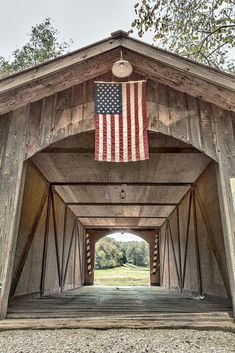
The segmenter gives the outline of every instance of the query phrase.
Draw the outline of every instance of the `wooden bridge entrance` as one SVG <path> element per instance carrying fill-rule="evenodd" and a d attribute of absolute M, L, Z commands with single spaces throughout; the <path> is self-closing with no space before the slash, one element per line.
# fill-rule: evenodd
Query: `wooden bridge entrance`
<path fill-rule="evenodd" d="M 182 316 L 189 303 L 194 303 L 195 313 L 205 315 L 206 306 L 230 318 L 230 305 L 218 306 L 217 299 L 224 303 L 230 302 L 235 309 L 235 218 L 231 185 L 235 177 L 235 141 L 234 137 L 235 81 L 233 77 L 160 50 L 130 38 L 124 32 L 118 32 L 108 39 L 69 55 L 0 81 L 0 182 L 0 307 L 2 319 L 16 315 L 34 314 L 37 304 L 43 309 L 52 303 L 59 310 L 54 315 L 62 315 L 59 303 L 65 303 L 69 311 L 69 302 L 76 304 L 76 313 L 83 312 L 82 304 L 91 306 L 91 312 L 95 312 L 95 306 L 99 307 L 99 296 L 104 295 L 103 306 L 109 308 L 109 297 L 122 300 L 128 292 L 127 304 L 135 297 L 141 308 L 160 312 L 165 315 L 164 300 L 171 308 L 176 297 Z M 113 80 L 111 69 L 113 63 L 119 58 L 120 48 L 127 59 L 133 63 L 134 71 L 130 80 L 147 78 L 147 107 L 150 156 L 148 161 L 115 164 L 94 161 L 94 81 L 98 79 L 106 81 Z M 151 276 L 151 285 L 164 288 L 149 288 L 146 293 L 141 289 L 137 292 L 113 289 L 102 292 L 98 288 L 86 289 L 84 285 L 93 285 L 94 249 L 96 240 L 111 231 L 121 229 L 137 232 L 149 241 L 153 261 L 156 236 L 158 240 L 157 257 L 159 270 Z M 201 302 L 191 299 L 198 296 L 212 298 Z M 86 241 L 89 237 L 90 261 L 88 264 Z M 125 188 L 126 199 L 120 199 L 120 191 Z M 145 303 L 140 297 L 145 295 L 148 299 Z"/>

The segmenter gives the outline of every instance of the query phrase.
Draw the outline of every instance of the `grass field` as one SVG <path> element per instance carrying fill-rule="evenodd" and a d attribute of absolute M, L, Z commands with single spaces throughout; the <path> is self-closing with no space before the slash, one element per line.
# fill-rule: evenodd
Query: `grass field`
<path fill-rule="evenodd" d="M 149 280 L 150 276 L 148 267 L 141 267 L 135 266 L 131 264 L 122 265 L 124 266 L 108 269 L 99 269 L 95 270 L 95 278 L 94 285 L 117 286 L 138 286 L 149 285 Z"/>

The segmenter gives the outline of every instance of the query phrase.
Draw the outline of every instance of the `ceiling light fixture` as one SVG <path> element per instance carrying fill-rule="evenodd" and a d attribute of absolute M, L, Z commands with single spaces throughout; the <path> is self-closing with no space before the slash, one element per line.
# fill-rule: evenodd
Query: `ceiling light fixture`
<path fill-rule="evenodd" d="M 124 189 L 122 189 L 120 193 L 120 198 L 121 200 L 125 200 L 126 198 L 126 193 Z"/>
<path fill-rule="evenodd" d="M 113 68 L 112 66 L 112 71 L 113 75 L 119 78 L 124 78 L 130 76 L 133 70 L 133 68 L 131 64 L 126 60 L 123 59 L 122 50 L 120 54 L 120 59 L 114 63 Z"/>

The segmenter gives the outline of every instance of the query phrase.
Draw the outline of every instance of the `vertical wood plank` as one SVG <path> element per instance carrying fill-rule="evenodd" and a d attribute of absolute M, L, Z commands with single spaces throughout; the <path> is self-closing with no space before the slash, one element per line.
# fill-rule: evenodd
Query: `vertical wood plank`
<path fill-rule="evenodd" d="M 7 114 L 3 116 L 0 116 L 0 173 L 1 175 L 2 165 L 3 159 L 5 155 L 5 151 L 7 143 L 7 139 L 10 125 L 10 119 L 8 114 Z"/>
<path fill-rule="evenodd" d="M 202 150 L 206 152 L 211 158 L 216 159 L 217 159 L 216 150 L 216 145 L 215 128 L 213 116 L 213 110 L 212 105 L 208 103 L 201 100 L 198 100 L 199 106 L 201 125 L 201 133 L 203 137 L 203 141 Z"/>
<path fill-rule="evenodd" d="M 41 114 L 40 136 L 39 148 L 40 150 L 46 147 L 52 142 L 54 127 L 54 115 L 57 98 L 57 94 L 50 96 L 43 99 Z"/>
<path fill-rule="evenodd" d="M 0 189 L 0 280 L 3 284 L 3 288 L 0 295 L 0 318 L 5 318 L 7 309 L 14 259 L 16 243 L 16 238 L 20 214 L 20 210 L 22 198 L 22 189 L 24 182 L 24 170 L 23 165 L 25 149 L 25 144 L 28 120 L 29 118 L 29 107 L 26 106 L 11 113 L 9 131 L 9 132 L 6 142 L 5 152 L 2 161 L 0 180 L 1 180 Z"/>
<path fill-rule="evenodd" d="M 222 218 L 222 223 L 224 236 L 224 240 L 229 278 L 231 294 L 232 298 L 234 315 L 235 315 L 235 213 L 233 205 L 232 194 L 230 182 L 230 178 L 235 177 L 235 139 L 231 114 L 221 109 L 214 106 L 213 108 L 217 143 L 217 151 L 219 162 L 217 169 L 217 180 L 218 186 L 220 207 Z"/>
<path fill-rule="evenodd" d="M 186 106 L 185 101 L 185 95 L 182 93 L 172 89 L 169 90 L 170 109 L 170 113 L 172 124 L 172 136 L 176 138 L 185 142 L 187 142 L 188 133 L 186 120 L 187 114 Z"/>
<path fill-rule="evenodd" d="M 29 155 L 33 155 L 35 153 L 39 150 L 39 144 L 40 140 L 39 136 L 40 136 L 41 115 L 43 103 L 43 101 L 42 100 L 31 104 L 30 107 L 30 113 L 29 126 L 27 134 L 27 152 Z"/>
<path fill-rule="evenodd" d="M 186 100 L 187 118 L 188 123 L 189 127 L 188 129 L 189 137 L 189 143 L 193 145 L 193 146 L 201 151 L 202 149 L 202 136 L 200 124 L 200 118 L 198 106 L 198 100 L 195 98 L 189 95 L 185 95 Z"/>
<path fill-rule="evenodd" d="M 72 126 L 72 112 L 71 108 L 73 97 L 73 88 L 70 88 L 66 90 L 58 93 L 57 96 L 54 114 L 53 138 L 53 142 L 57 141 L 64 138 L 65 137 L 69 136 L 71 134 Z"/>
<path fill-rule="evenodd" d="M 159 84 L 158 89 L 156 100 L 158 102 L 157 109 L 158 109 L 155 114 L 157 118 L 158 119 L 154 119 L 152 127 L 151 124 L 150 126 L 153 130 L 158 131 L 162 133 L 167 135 L 170 131 L 171 120 L 170 116 L 169 99 L 169 91 L 168 87 Z"/>

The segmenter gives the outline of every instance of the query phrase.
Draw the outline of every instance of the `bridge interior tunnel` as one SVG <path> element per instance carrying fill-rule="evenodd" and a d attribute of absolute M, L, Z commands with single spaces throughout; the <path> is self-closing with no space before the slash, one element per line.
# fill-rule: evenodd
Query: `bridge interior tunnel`
<path fill-rule="evenodd" d="M 53 144 L 35 155 L 27 161 L 25 179 L 11 288 L 10 311 L 12 299 L 24 295 L 38 297 L 81 287 L 87 284 L 93 284 L 93 272 L 89 271 L 87 259 L 86 234 L 89 235 L 90 247 L 91 269 L 94 265 L 94 245 L 98 238 L 108 232 L 118 230 L 135 231 L 149 239 L 151 251 L 150 268 L 153 264 L 155 242 L 158 238 L 157 259 L 157 273 L 151 277 L 151 284 L 182 293 L 190 293 L 201 296 L 211 296 L 223 299 L 229 299 L 230 295 L 216 177 L 216 163 L 202 153 L 185 143 L 165 135 L 149 131 L 150 159 L 146 161 L 119 164 L 94 162 L 94 130 L 69 137 Z"/>

